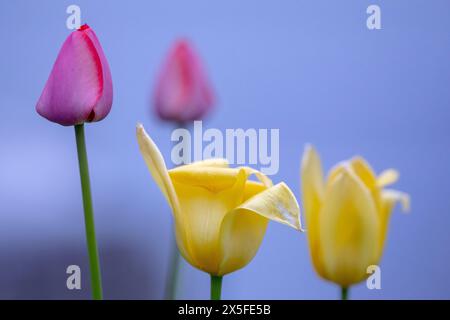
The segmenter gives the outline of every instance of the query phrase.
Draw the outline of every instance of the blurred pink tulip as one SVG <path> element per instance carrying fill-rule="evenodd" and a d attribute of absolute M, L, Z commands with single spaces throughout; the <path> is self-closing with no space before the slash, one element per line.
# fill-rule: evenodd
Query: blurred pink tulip
<path fill-rule="evenodd" d="M 201 119 L 213 106 L 214 100 L 213 93 L 202 66 L 200 59 L 188 41 L 184 40 L 178 40 L 170 51 L 157 80 L 154 98 L 154 106 L 158 115 L 161 119 L 181 123 Z"/>
<path fill-rule="evenodd" d="M 61 49 L 36 107 L 38 113 L 49 120 L 66 126 L 80 124 L 87 122 L 100 121 L 108 115 L 112 105 L 113 93 L 112 80 L 109 66 L 100 44 L 93 30 L 87 25 L 83 25 L 81 28 L 71 33 L 64 43 Z"/>

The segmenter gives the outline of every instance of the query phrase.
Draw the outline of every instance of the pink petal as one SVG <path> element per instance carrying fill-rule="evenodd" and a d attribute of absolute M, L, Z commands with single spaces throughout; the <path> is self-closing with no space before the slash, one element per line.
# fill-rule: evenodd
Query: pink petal
<path fill-rule="evenodd" d="M 155 107 L 158 114 L 162 119 L 180 122 L 184 122 L 201 119 L 212 107 L 214 102 L 212 90 L 210 86 L 200 60 L 188 42 L 184 40 L 178 40 L 171 51 L 162 69 L 157 82 L 155 93 Z"/>

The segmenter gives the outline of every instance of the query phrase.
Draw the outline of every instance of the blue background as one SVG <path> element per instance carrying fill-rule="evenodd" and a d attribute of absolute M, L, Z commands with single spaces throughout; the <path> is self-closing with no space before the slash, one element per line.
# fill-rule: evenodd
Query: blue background
<path fill-rule="evenodd" d="M 299 164 L 304 144 L 311 141 L 318 149 L 327 169 L 337 162 L 357 154 L 365 156 L 377 171 L 393 166 L 401 172 L 401 179 L 394 188 L 411 193 L 412 211 L 409 216 L 394 212 L 382 263 L 382 290 L 368 290 L 364 283 L 352 289 L 351 298 L 450 298 L 450 179 L 449 122 L 450 118 L 449 1 L 363 0 L 339 1 L 192 1 L 79 1 L 83 21 L 96 31 L 111 66 L 115 92 L 112 112 L 103 122 L 87 125 L 88 148 L 97 227 L 106 298 L 162 298 L 172 230 L 170 211 L 163 197 L 151 178 L 139 153 L 134 133 L 136 121 L 142 122 L 168 159 L 171 149 L 170 134 L 173 126 L 161 122 L 153 115 L 149 102 L 157 71 L 170 46 L 177 37 L 186 36 L 192 40 L 203 58 L 218 97 L 217 107 L 204 124 L 205 128 L 280 128 L 280 172 L 272 179 L 286 182 L 299 195 Z M 0 0 L 0 298 L 85 298 L 90 296 L 80 186 L 73 128 L 52 124 L 36 114 L 35 106 L 62 43 L 70 32 L 66 27 L 66 7 L 75 1 L 12 1 Z M 318 278 L 311 265 L 305 235 L 271 222 L 257 257 L 245 268 L 224 278 L 223 298 L 305 299 L 338 297 L 338 287 Z M 179 298 L 209 298 L 209 276 L 184 263 Z M 82 267 L 82 291 L 66 290 L 66 266 L 76 263 Z M 371 31 L 366 28 L 366 7 L 371 4 L 381 5 L 383 30 Z"/>

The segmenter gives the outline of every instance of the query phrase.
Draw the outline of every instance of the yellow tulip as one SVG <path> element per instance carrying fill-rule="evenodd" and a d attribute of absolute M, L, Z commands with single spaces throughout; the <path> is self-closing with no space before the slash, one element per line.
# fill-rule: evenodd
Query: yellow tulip
<path fill-rule="evenodd" d="M 381 259 L 390 215 L 396 203 L 401 201 L 404 211 L 409 211 L 409 196 L 404 193 L 383 188 L 397 181 L 399 175 L 397 171 L 390 169 L 383 172 L 377 177 L 366 161 L 360 157 L 356 157 L 348 161 L 340 163 L 332 168 L 325 182 L 319 156 L 313 147 L 307 146 L 303 156 L 301 170 L 301 178 L 303 201 L 307 226 L 308 240 L 313 264 L 318 274 L 323 278 L 338 284 L 344 289 L 367 278 L 367 267 L 371 265 L 377 265 Z"/>
<path fill-rule="evenodd" d="M 177 245 L 182 256 L 193 266 L 214 276 L 221 276 L 242 268 L 250 262 L 255 255 L 262 241 L 269 220 L 277 221 L 299 230 L 301 229 L 299 206 L 294 195 L 284 182 L 273 186 L 270 179 L 258 171 L 247 167 L 230 168 L 225 159 L 215 159 L 202 161 L 168 170 L 160 151 L 141 125 L 137 125 L 137 137 L 140 149 L 151 174 L 167 200 L 173 212 Z M 256 176 L 259 182 L 248 180 L 252 175 Z"/>

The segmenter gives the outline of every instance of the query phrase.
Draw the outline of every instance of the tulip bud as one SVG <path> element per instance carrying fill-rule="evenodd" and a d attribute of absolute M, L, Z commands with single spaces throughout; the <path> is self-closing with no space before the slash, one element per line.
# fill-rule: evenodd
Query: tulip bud
<path fill-rule="evenodd" d="M 71 33 L 64 43 L 61 49 L 36 107 L 38 113 L 49 120 L 67 126 L 81 124 L 85 122 L 92 122 L 99 121 L 107 116 L 112 106 L 113 94 L 112 80 L 109 66 L 100 44 L 93 30 L 84 24 L 81 28 Z"/>
<path fill-rule="evenodd" d="M 213 93 L 201 64 L 200 59 L 190 44 L 185 40 L 180 40 L 175 43 L 164 64 L 157 80 L 154 96 L 154 106 L 159 117 L 163 120 L 172 121 L 180 123 L 201 119 L 212 107 L 214 102 Z"/>
<path fill-rule="evenodd" d="M 397 202 L 401 202 L 404 210 L 409 210 L 409 196 L 401 192 L 383 188 L 395 182 L 398 177 L 398 172 L 392 169 L 383 172 L 377 176 L 365 160 L 360 157 L 356 157 L 348 161 L 339 164 L 329 173 L 328 178 L 324 180 L 320 159 L 314 148 L 306 147 L 302 162 L 302 194 L 308 232 L 309 245 L 313 264 L 318 274 L 324 278 L 346 288 L 367 278 L 367 267 L 378 264 L 381 258 L 386 237 L 389 219 L 392 209 Z"/>

